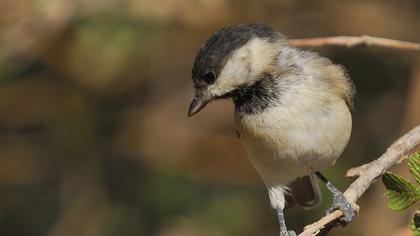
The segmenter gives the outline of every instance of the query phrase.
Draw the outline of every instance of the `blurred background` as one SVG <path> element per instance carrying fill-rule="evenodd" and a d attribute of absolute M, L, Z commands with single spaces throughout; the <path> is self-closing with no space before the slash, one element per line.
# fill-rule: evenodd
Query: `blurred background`
<path fill-rule="evenodd" d="M 0 0 L 0 235 L 11 236 L 41 235 L 62 236 L 132 236 L 225 236 L 278 235 L 278 228 L 275 215 L 270 208 L 265 187 L 248 161 L 244 151 L 234 136 L 233 105 L 229 102 L 213 103 L 192 119 L 185 116 L 193 92 L 190 74 L 196 51 L 211 33 L 223 26 L 243 22 L 256 22 L 269 24 L 291 38 L 302 38 L 341 35 L 368 35 L 420 42 L 420 1 L 414 0 L 362 1 L 222 0 Z M 353 117 L 354 127 L 350 143 L 335 167 L 325 174 L 344 190 L 351 182 L 344 177 L 346 170 L 379 157 L 394 140 L 420 122 L 420 57 L 418 52 L 387 49 L 326 47 L 313 49 L 346 67 L 357 88 Z M 345 228 L 334 229 L 329 235 L 409 235 L 408 223 L 414 209 L 401 213 L 392 212 L 386 208 L 383 185 L 379 182 L 360 199 L 361 215 Z M 303 226 L 321 217 L 331 200 L 323 187 L 325 197 L 322 206 L 309 212 L 295 207 L 286 212 L 288 225 L 300 232 Z M 393 170 L 400 174 L 409 177 L 405 163 Z"/>

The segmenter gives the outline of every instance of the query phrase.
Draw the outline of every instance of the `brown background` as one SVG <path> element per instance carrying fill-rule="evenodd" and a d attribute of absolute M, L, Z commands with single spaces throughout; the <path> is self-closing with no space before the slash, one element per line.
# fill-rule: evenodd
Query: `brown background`
<path fill-rule="evenodd" d="M 186 110 L 193 93 L 190 72 L 196 51 L 209 34 L 223 26 L 243 22 L 256 22 L 269 24 L 291 38 L 298 38 L 340 35 L 368 35 L 420 42 L 420 2 L 416 0 L 400 1 L 307 1 L 277 0 L 249 1 L 229 0 L 109 0 L 1 0 L 0 8 L 0 235 L 70 235 L 224 236 L 277 235 L 278 228 L 275 217 L 269 206 L 265 187 L 249 163 L 233 132 L 233 105 L 229 102 L 210 104 L 205 111 L 188 120 Z M 420 60 L 419 53 L 387 49 L 328 47 L 314 50 L 345 66 L 358 88 L 353 116 L 354 127 L 350 143 L 335 167 L 325 173 L 343 190 L 350 182 L 344 178 L 345 170 L 378 157 L 393 140 L 420 122 Z M 414 208 L 402 213 L 392 212 L 386 208 L 383 185 L 379 182 L 360 200 L 361 214 L 345 229 L 334 229 L 330 235 L 409 235 L 408 223 Z M 286 213 L 289 225 L 299 231 L 306 224 L 320 217 L 329 204 L 329 196 L 323 188 L 325 198 L 322 207 L 309 211 L 294 208 Z M 405 164 L 395 170 L 406 177 L 408 172 Z"/>

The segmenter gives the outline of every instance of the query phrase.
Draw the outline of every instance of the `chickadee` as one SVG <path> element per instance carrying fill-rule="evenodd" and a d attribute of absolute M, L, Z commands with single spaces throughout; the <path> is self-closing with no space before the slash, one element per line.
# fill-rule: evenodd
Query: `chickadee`
<path fill-rule="evenodd" d="M 286 196 L 294 193 L 294 186 L 307 185 L 306 193 L 292 196 L 297 204 L 309 206 L 319 203 L 319 191 L 313 176 L 318 176 L 326 185 L 333 195 L 332 209 L 339 209 L 344 213 L 341 222 L 350 222 L 354 216 L 354 211 L 341 192 L 328 181 L 319 171 L 333 165 L 346 146 L 350 137 L 352 124 L 350 109 L 352 107 L 353 85 L 341 66 L 335 65 L 328 59 L 320 56 L 315 53 L 294 48 L 289 45 L 285 36 L 266 25 L 258 24 L 240 24 L 223 28 L 211 35 L 197 53 L 192 71 L 192 78 L 196 92 L 189 107 L 188 116 L 192 116 L 204 108 L 210 101 L 220 99 L 232 99 L 235 105 L 234 119 L 239 138 L 246 148 L 251 162 L 266 184 L 272 208 L 277 212 L 281 236 L 297 235 L 292 231 L 288 231 L 284 219 L 283 211 L 286 204 Z"/>

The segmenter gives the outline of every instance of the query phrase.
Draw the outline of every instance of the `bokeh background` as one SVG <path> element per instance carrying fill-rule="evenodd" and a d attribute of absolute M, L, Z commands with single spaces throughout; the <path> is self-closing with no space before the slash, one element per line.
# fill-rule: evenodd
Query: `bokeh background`
<path fill-rule="evenodd" d="M 215 0 L 0 0 L 0 235 L 11 236 L 41 235 L 62 236 L 132 236 L 228 236 L 277 235 L 278 228 L 275 215 L 270 208 L 265 187 L 249 163 L 243 149 L 234 137 L 233 106 L 230 102 L 213 103 L 192 119 L 185 116 L 193 92 L 190 73 L 196 50 L 212 32 L 223 26 L 243 22 L 267 23 L 291 38 L 301 38 L 340 35 L 368 35 L 420 42 L 420 4 L 419 0 L 369 1 Z M 325 173 L 343 190 L 351 182 L 344 177 L 345 170 L 377 158 L 391 142 L 420 122 L 420 58 L 418 52 L 372 48 L 354 48 L 327 47 L 313 49 L 346 67 L 357 88 L 353 117 L 354 127 L 350 143 L 335 167 Z M 360 199 L 361 212 L 354 222 L 343 229 L 334 229 L 330 235 L 409 235 L 408 222 L 415 207 L 406 212 L 398 213 L 387 210 L 383 185 L 379 182 Z M 302 227 L 321 216 L 331 200 L 323 187 L 325 197 L 322 206 L 310 211 L 294 208 L 287 211 L 287 222 L 291 228 L 301 231 Z M 408 177 L 406 165 L 402 165 L 393 171 Z"/>

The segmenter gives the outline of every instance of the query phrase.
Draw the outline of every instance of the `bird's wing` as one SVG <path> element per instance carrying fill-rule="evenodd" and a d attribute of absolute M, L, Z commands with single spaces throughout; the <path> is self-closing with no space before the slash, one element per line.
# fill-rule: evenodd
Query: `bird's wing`
<path fill-rule="evenodd" d="M 311 208 L 317 206 L 321 201 L 321 193 L 319 188 L 317 184 L 315 176 L 312 173 L 311 175 L 305 176 L 297 179 L 293 182 L 290 185 L 291 200 L 298 205 L 304 208 Z M 289 205 L 290 203 L 286 204 Z"/>

